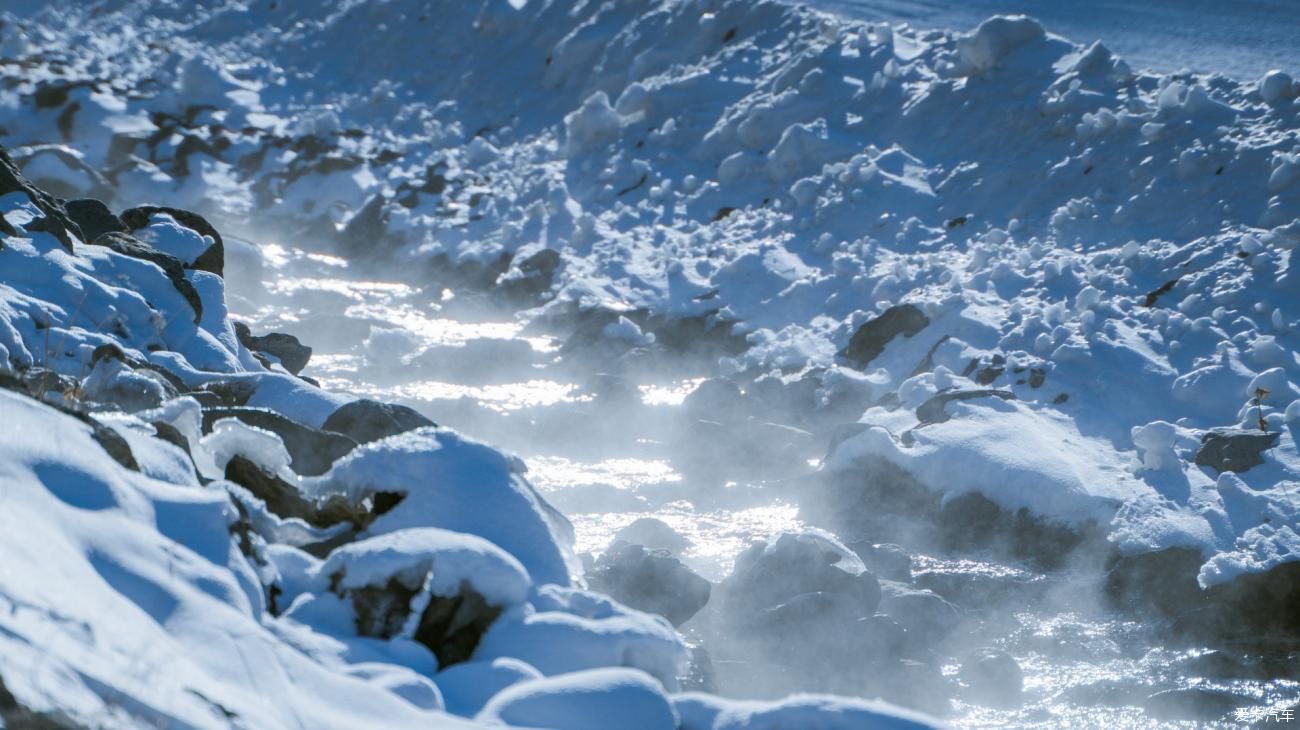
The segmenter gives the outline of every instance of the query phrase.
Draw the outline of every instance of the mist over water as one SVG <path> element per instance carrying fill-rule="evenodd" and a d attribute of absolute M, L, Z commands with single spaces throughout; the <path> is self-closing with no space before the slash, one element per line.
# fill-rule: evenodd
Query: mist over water
<path fill-rule="evenodd" d="M 575 548 L 588 568 L 620 538 L 665 548 L 714 586 L 707 605 L 678 629 L 706 656 L 703 687 L 737 698 L 780 697 L 797 690 L 877 697 L 948 717 L 964 727 L 1101 727 L 1202 726 L 1241 707 L 1272 707 L 1294 697 L 1300 682 L 1270 676 L 1269 657 L 1254 654 L 1256 665 L 1240 665 L 1216 648 L 1171 640 L 1168 633 L 1111 607 L 1105 597 L 1107 547 L 1102 540 L 1068 552 L 1061 561 L 1020 554 L 1001 536 L 971 538 L 972 525 L 946 514 L 940 521 L 870 503 L 866 515 L 836 514 L 826 495 L 822 458 L 828 425 L 817 414 L 756 397 L 765 386 L 720 380 L 717 364 L 703 358 L 643 349 L 569 346 L 562 331 L 523 326 L 509 308 L 442 288 L 426 289 L 404 272 L 355 272 L 341 259 L 273 246 L 260 285 L 232 287 L 232 312 L 257 329 L 290 329 L 317 348 L 306 374 L 339 391 L 410 405 L 439 423 L 519 454 L 533 483 L 575 525 Z M 830 564 L 845 577 L 864 570 L 884 589 L 873 627 L 863 623 L 862 611 L 808 578 Z M 813 553 L 795 550 L 743 584 L 736 577 L 784 535 L 799 535 Z"/>

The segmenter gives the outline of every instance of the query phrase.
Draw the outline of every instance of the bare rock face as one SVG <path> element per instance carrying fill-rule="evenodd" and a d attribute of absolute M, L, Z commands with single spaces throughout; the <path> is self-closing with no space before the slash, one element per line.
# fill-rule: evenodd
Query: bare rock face
<path fill-rule="evenodd" d="M 639 545 L 623 542 L 617 542 L 597 560 L 588 578 L 592 587 L 633 608 L 661 615 L 678 627 L 697 613 L 708 602 L 712 587 L 709 581 L 698 575 L 666 550 L 649 549 Z"/>
<path fill-rule="evenodd" d="M 203 410 L 203 428 L 205 433 L 210 431 L 214 423 L 223 418 L 234 417 L 249 425 L 269 431 L 280 437 L 291 457 L 291 468 L 300 475 L 313 476 L 324 474 L 335 461 L 348 453 L 357 446 L 356 441 L 344 435 L 310 428 L 268 409 L 244 407 L 210 407 Z"/>
<path fill-rule="evenodd" d="M 852 361 L 860 367 L 866 366 L 883 352 L 888 343 L 898 336 L 912 337 L 930 324 L 930 320 L 919 308 L 911 304 L 901 304 L 889 308 L 879 316 L 861 325 L 852 337 L 847 347 L 838 354 Z"/>
<path fill-rule="evenodd" d="M 1272 433 L 1239 429 L 1216 429 L 1202 435 L 1202 444 L 1194 458 L 1196 464 L 1211 467 L 1220 473 L 1229 471 L 1239 473 L 1264 463 L 1262 456 L 1264 452 L 1279 445 L 1280 433 Z"/>

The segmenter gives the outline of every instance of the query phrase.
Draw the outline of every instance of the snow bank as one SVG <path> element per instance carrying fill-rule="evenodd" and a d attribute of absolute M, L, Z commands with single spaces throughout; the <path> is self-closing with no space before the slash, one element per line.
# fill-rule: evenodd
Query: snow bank
<path fill-rule="evenodd" d="M 548 506 L 522 475 L 522 464 L 490 447 L 445 429 L 422 429 L 362 446 L 336 463 L 326 475 L 302 480 L 303 491 L 314 496 L 342 495 L 356 500 L 375 492 L 387 491 L 407 495 L 395 508 L 377 518 L 366 534 L 380 535 L 414 527 L 437 527 L 483 537 L 513 554 L 537 583 L 570 584 L 569 550 Z"/>
<path fill-rule="evenodd" d="M 635 730 L 674 730 L 678 727 L 677 716 L 662 688 L 650 677 L 639 671 L 627 669 L 597 669 L 522 682 L 505 689 L 490 700 L 476 718 L 491 723 L 552 728 L 556 730 L 602 730 L 613 727 Z"/>

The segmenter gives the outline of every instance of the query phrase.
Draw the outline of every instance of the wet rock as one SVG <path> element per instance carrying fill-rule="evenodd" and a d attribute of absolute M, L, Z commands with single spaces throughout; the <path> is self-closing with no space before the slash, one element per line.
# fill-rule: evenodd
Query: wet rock
<path fill-rule="evenodd" d="M 1287 562 L 1263 572 L 1243 575 L 1228 583 L 1212 586 L 1205 591 L 1207 601 L 1217 609 L 1217 620 L 1199 628 L 1203 632 L 1208 629 L 1213 630 L 1217 636 L 1224 636 L 1262 644 L 1261 648 L 1270 648 L 1270 638 L 1283 637 L 1292 642 L 1300 642 L 1300 566 L 1300 562 Z"/>
<path fill-rule="evenodd" d="M 1015 394 L 1009 391 L 990 389 L 975 389 L 977 390 L 953 391 L 941 392 L 929 398 L 917 408 L 916 415 L 921 425 L 935 424 L 948 421 L 952 417 L 946 412 L 945 407 L 949 402 L 969 400 L 990 397 L 1000 398 L 1004 400 L 1015 400 Z"/>
<path fill-rule="evenodd" d="M 956 607 L 932 591 L 914 589 L 906 585 L 885 580 L 881 585 L 880 611 L 895 621 L 905 629 L 910 639 L 920 645 L 929 645 L 948 636 L 961 621 L 961 613 Z"/>
<path fill-rule="evenodd" d="M 133 231 L 147 227 L 152 216 L 156 214 L 165 214 L 170 216 L 179 224 L 201 235 L 211 237 L 214 243 L 196 259 L 188 264 L 189 268 L 206 271 L 220 276 L 224 276 L 224 242 L 219 232 L 202 216 L 191 211 L 163 206 L 146 205 L 128 209 L 121 214 L 120 218 L 127 228 Z"/>
<path fill-rule="evenodd" d="M 867 540 L 847 544 L 863 561 L 867 568 L 881 578 L 909 583 L 912 578 L 912 556 L 898 545 L 890 543 L 873 544 Z"/>
<path fill-rule="evenodd" d="M 295 375 L 299 374 L 309 361 L 313 351 L 311 347 L 304 345 L 293 335 L 272 332 L 261 336 L 254 336 L 247 325 L 241 322 L 234 322 L 234 329 L 241 344 L 251 351 L 274 356 L 287 371 Z"/>
<path fill-rule="evenodd" d="M 960 678 L 967 686 L 973 698 L 982 703 L 997 706 L 1011 706 L 1019 703 L 1023 690 L 1023 673 L 1017 661 L 1006 653 L 997 649 L 983 648 L 975 651 L 963 662 L 960 671 Z"/>
<path fill-rule="evenodd" d="M 233 417 L 249 425 L 269 431 L 280 437 L 291 457 L 291 468 L 300 475 L 313 476 L 324 474 L 334 462 L 358 446 L 356 441 L 344 435 L 310 428 L 268 409 L 241 407 L 204 408 L 202 428 L 205 433 L 210 432 L 214 423 L 220 419 Z"/>
<path fill-rule="evenodd" d="M 640 545 L 618 542 L 599 558 L 588 578 L 592 587 L 633 608 L 664 616 L 675 626 L 679 626 L 697 613 L 709 600 L 712 585 L 665 550 L 648 549 Z"/>
<path fill-rule="evenodd" d="M 873 614 L 881 598 L 880 584 L 875 575 L 868 571 L 858 574 L 840 565 L 845 557 L 809 535 L 782 534 L 772 545 L 757 544 L 737 557 L 735 569 L 722 586 L 726 593 L 728 605 L 734 609 L 755 611 L 781 604 L 798 595 L 812 593 L 830 593 L 843 594 L 854 600 L 859 617 Z"/>
<path fill-rule="evenodd" d="M 901 304 L 889 308 L 879 316 L 861 325 L 853 335 L 848 346 L 838 354 L 852 361 L 859 367 L 864 367 L 882 353 L 888 343 L 898 336 L 912 337 L 926 327 L 930 322 L 928 317 L 917 307 L 911 304 Z"/>
<path fill-rule="evenodd" d="M 1240 473 L 1264 463 L 1262 453 L 1277 446 L 1280 438 L 1280 433 L 1270 433 L 1237 429 L 1219 429 L 1207 432 L 1202 437 L 1202 443 L 1194 458 L 1196 464 L 1210 467 L 1220 473 L 1229 471 Z"/>
<path fill-rule="evenodd" d="M 690 650 L 688 670 L 682 680 L 681 690 L 685 692 L 698 692 L 717 693 L 716 673 L 712 659 L 708 651 L 703 646 L 691 646 Z"/>
<path fill-rule="evenodd" d="M 744 395 L 739 385 L 727 378 L 710 378 L 702 382 L 684 398 L 681 411 L 689 418 L 700 418 L 722 422 L 733 422 L 746 416 L 748 410 L 745 406 Z"/>
<path fill-rule="evenodd" d="M 691 542 L 667 524 L 656 518 L 642 516 L 617 532 L 614 537 L 615 542 L 620 541 L 640 545 L 650 549 L 666 550 L 674 554 L 679 554 L 690 546 Z"/>
<path fill-rule="evenodd" d="M 324 422 L 321 429 L 343 434 L 362 444 L 371 442 L 423 427 L 437 427 L 436 423 L 407 406 L 378 402 L 367 398 L 340 406 Z"/>
<path fill-rule="evenodd" d="M 101 235 L 107 233 L 129 233 L 125 225 L 104 203 L 99 200 L 91 198 L 83 198 L 68 201 L 65 205 L 68 215 L 78 224 L 84 237 L 87 242 L 93 241 Z"/>
<path fill-rule="evenodd" d="M 73 252 L 73 238 L 85 240 L 80 229 L 57 199 L 34 186 L 22 173 L 5 148 L 0 146 L 0 196 L 16 192 L 24 193 L 44 216 L 25 225 L 27 231 L 45 231 L 55 236 L 69 253 Z"/>
<path fill-rule="evenodd" d="M 199 294 L 193 285 L 185 276 L 183 264 L 180 260 L 159 250 L 135 237 L 124 233 L 109 232 L 101 235 L 93 241 L 93 245 L 106 247 L 120 254 L 151 262 L 160 267 L 171 282 L 173 286 L 190 305 L 195 314 L 193 321 L 197 325 L 202 318 L 203 306 Z"/>
<path fill-rule="evenodd" d="M 1205 606 L 1205 597 L 1196 579 L 1203 561 L 1199 551 L 1187 548 L 1172 548 L 1164 550 L 1135 554 L 1113 556 L 1108 562 L 1104 589 L 1106 597 L 1112 605 L 1129 611 L 1154 612 L 1158 615 L 1171 616 Z"/>

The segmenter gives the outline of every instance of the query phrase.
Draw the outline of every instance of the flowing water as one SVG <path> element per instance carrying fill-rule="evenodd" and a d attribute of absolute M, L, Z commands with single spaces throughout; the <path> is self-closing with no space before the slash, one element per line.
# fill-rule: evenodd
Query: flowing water
<path fill-rule="evenodd" d="M 342 259 L 269 244 L 261 284 L 231 291 L 231 310 L 258 331 L 291 331 L 316 350 L 306 372 L 331 390 L 407 404 L 439 422 L 518 454 L 526 462 L 532 483 L 573 520 L 578 553 L 600 554 L 619 530 L 640 517 L 657 517 L 690 541 L 681 556 L 690 567 L 715 583 L 729 574 L 733 560 L 751 541 L 802 527 L 796 499 L 801 478 L 815 471 L 820 444 L 812 443 L 787 472 L 767 478 L 761 470 L 730 480 L 730 464 L 709 464 L 709 452 L 682 448 L 680 411 L 688 394 L 711 373 L 697 365 L 641 377 L 612 376 L 598 359 L 573 364 L 556 337 L 529 330 L 509 314 L 466 303 L 462 293 L 355 273 Z M 956 696 L 948 718 L 969 727 L 1100 727 L 1205 726 L 1194 717 L 1229 716 L 1228 727 L 1284 715 L 1300 693 L 1297 681 L 1252 679 L 1240 666 L 1223 667 L 1223 656 L 1195 648 L 1163 649 L 1141 625 L 1109 615 L 1094 598 L 1095 585 L 1014 565 L 959 556 L 915 554 L 912 579 L 921 587 L 963 586 L 969 595 L 1000 595 L 960 606 L 970 614 L 949 647 L 953 656 L 935 662 L 949 678 L 958 673 L 964 651 L 994 645 L 1015 657 L 1025 674 L 1024 702 L 1013 707 L 990 706 Z M 718 688 L 744 694 L 744 682 Z M 682 628 L 689 637 L 696 630 L 694 620 Z M 235 276 L 231 286 L 257 278 Z"/>

